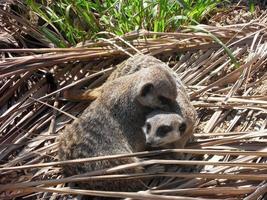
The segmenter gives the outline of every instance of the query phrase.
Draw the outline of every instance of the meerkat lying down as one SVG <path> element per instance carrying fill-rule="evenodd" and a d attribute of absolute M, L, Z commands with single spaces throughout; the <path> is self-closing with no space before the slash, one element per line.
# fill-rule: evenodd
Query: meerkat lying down
<path fill-rule="evenodd" d="M 186 130 L 181 139 L 178 139 L 179 148 L 183 147 L 187 140 L 191 135 L 193 128 L 195 112 L 183 88 L 179 81 L 173 74 L 166 64 L 151 56 L 147 56 L 139 55 L 129 59 L 125 68 L 122 67 L 115 70 L 113 76 L 99 89 L 94 101 L 83 113 L 80 118 L 65 128 L 59 138 L 59 160 L 65 160 L 88 157 L 129 153 L 143 151 L 147 148 L 146 141 L 142 128 L 146 120 L 146 116 L 154 110 L 161 110 L 175 113 L 182 116 L 185 120 L 187 125 Z M 112 167 L 117 165 L 135 162 L 139 162 L 139 159 L 130 157 L 116 160 L 106 160 L 89 163 L 66 165 L 64 167 L 65 174 L 69 176 Z M 110 181 L 106 182 L 100 181 L 94 181 L 87 184 L 79 184 L 80 188 L 120 191 L 136 191 L 144 187 L 139 181 L 119 180 L 121 181 Z M 126 173 L 140 172 L 140 169 L 125 170 Z M 89 100 L 92 100 L 89 93 Z"/>
<path fill-rule="evenodd" d="M 156 109 L 168 110 L 171 102 L 175 102 L 177 94 L 175 81 L 168 71 L 163 68 L 156 66 L 152 68 L 144 68 L 132 74 L 123 76 L 116 79 L 105 84 L 99 97 L 83 112 L 79 118 L 65 128 L 59 136 L 59 149 L 58 154 L 60 160 L 66 160 L 89 157 L 130 153 L 140 151 L 144 151 L 146 147 L 144 135 L 142 131 L 142 127 L 145 122 L 146 115 Z M 67 165 L 63 166 L 65 175 L 74 175 L 108 168 L 123 164 L 138 162 L 138 158 L 131 157 L 119 159 L 97 161 L 92 163 L 83 163 Z M 145 187 L 139 181 L 128 180 L 92 181 L 87 184 L 79 184 L 80 188 L 95 189 L 113 191 L 136 191 Z M 138 173 L 141 169 L 133 169 L 124 171 L 127 173 Z"/>
<path fill-rule="evenodd" d="M 187 94 L 185 87 L 180 79 L 175 72 L 170 69 L 167 64 L 156 58 L 152 56 L 146 55 L 141 55 L 137 54 L 127 60 L 116 67 L 116 68 L 111 74 L 104 85 L 120 77 L 135 73 L 142 69 L 147 68 L 154 68 L 155 66 L 159 67 L 168 71 L 175 80 L 176 84 L 176 90 L 177 94 L 176 102 L 171 104 L 171 108 L 168 110 L 181 116 L 185 121 L 187 127 L 185 132 L 178 142 L 174 143 L 176 148 L 184 148 L 188 140 L 192 135 L 196 119 L 196 113 L 195 109 L 191 103 Z M 81 100 L 94 100 L 98 98 L 102 91 L 102 86 L 92 90 L 88 90 L 84 92 L 77 93 L 73 91 L 69 91 L 68 95 L 65 96 L 65 98 L 76 101 L 80 99 Z M 162 88 L 159 89 L 162 90 Z"/>

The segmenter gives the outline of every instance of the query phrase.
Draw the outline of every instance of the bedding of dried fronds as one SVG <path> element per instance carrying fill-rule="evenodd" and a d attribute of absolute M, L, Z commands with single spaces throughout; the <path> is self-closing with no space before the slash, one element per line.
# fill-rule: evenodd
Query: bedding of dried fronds
<path fill-rule="evenodd" d="M 174 33 L 155 33 L 144 31 L 130 33 L 120 38 L 110 35 L 110 39 L 104 39 L 97 42 L 90 42 L 75 48 L 59 49 L 1 49 L 2 57 L 0 65 L 0 199 L 10 199 L 16 197 L 48 199 L 57 199 L 76 194 L 94 195 L 141 199 L 244 199 L 249 200 L 262 198 L 267 190 L 266 137 L 267 117 L 267 37 L 266 33 L 267 15 L 263 14 L 256 19 L 248 23 L 223 26 L 219 27 L 205 25 L 200 25 L 192 29 L 186 28 Z M 138 153 L 131 155 L 121 155 L 82 159 L 63 162 L 58 162 L 56 157 L 57 147 L 55 139 L 61 129 L 79 115 L 90 102 L 70 102 L 62 99 L 62 93 L 71 88 L 94 88 L 102 84 L 113 67 L 131 55 L 138 52 L 154 55 L 168 63 L 174 71 L 178 73 L 186 85 L 191 96 L 192 101 L 198 112 L 198 121 L 194 136 L 195 140 L 185 149 Z M 182 160 L 161 160 L 149 159 L 140 163 L 110 168 L 103 174 L 97 173 L 62 178 L 60 166 L 77 162 L 88 162 L 98 159 L 115 159 L 121 156 L 147 156 L 175 151 L 184 152 L 191 156 Z M 65 183 L 97 179 L 117 179 L 143 177 L 143 176 L 172 177 L 170 181 L 155 187 L 147 193 L 108 192 L 87 190 L 69 189 Z M 154 163 L 180 166 L 184 169 L 197 166 L 193 171 L 187 170 L 172 172 L 148 174 L 121 174 L 119 170 L 128 167 L 136 167 L 140 165 L 149 165 Z M 218 41 L 222 41 L 232 53 L 236 60 L 232 60 Z M 201 32 L 193 32 L 193 30 L 206 30 Z M 53 83 L 52 75 L 57 82 Z M 214 38 L 220 39 L 215 43 Z"/>

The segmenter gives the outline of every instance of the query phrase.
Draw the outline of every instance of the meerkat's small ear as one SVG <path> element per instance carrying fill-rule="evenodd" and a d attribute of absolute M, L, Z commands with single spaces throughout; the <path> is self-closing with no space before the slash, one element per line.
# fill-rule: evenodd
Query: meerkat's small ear
<path fill-rule="evenodd" d="M 140 93 L 140 96 L 144 97 L 151 93 L 152 93 L 153 89 L 154 91 L 154 85 L 152 83 L 148 83 L 144 85 L 143 85 L 141 89 L 139 95 Z"/>
<path fill-rule="evenodd" d="M 153 85 L 154 84 L 149 82 L 147 83 L 140 84 L 137 94 L 136 98 L 141 104 L 141 105 L 150 107 L 154 107 L 159 106 L 157 105 L 161 103 L 159 103 L 157 97 L 155 93 L 155 86 Z"/>
<path fill-rule="evenodd" d="M 152 108 L 157 108 L 168 109 L 168 105 L 170 105 L 170 101 L 166 97 L 158 95 L 158 93 L 161 91 L 156 91 L 157 89 L 153 83 L 149 82 L 144 84 L 140 87 L 140 88 L 138 92 L 137 98 L 140 103 L 144 106 L 146 106 Z"/>

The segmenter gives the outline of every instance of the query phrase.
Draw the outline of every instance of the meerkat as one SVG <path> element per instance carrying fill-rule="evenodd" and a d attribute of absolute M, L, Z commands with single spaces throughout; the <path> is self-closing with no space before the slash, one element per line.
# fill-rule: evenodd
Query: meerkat
<path fill-rule="evenodd" d="M 180 79 L 177 74 L 170 69 L 168 65 L 152 56 L 147 55 L 143 55 L 137 54 L 119 65 L 117 67 L 111 74 L 107 80 L 106 83 L 116 79 L 116 78 L 135 73 L 140 70 L 146 68 L 154 68 L 155 66 L 160 67 L 168 71 L 172 75 L 176 82 L 177 97 L 175 103 L 172 103 L 170 111 L 176 113 L 184 118 L 186 125 L 186 130 L 182 137 L 177 141 L 175 146 L 180 148 L 184 148 L 184 147 L 188 141 L 192 136 L 196 119 L 196 113 L 195 109 L 191 103 L 186 91 L 185 87 Z M 101 94 L 102 90 L 102 86 L 92 90 L 88 90 L 84 92 L 77 93 L 72 96 L 70 91 L 69 96 L 64 97 L 68 99 L 83 100 L 95 100 Z"/>
<path fill-rule="evenodd" d="M 175 147 L 175 142 L 176 142 L 180 139 L 181 139 L 186 130 L 187 126 L 185 120 L 179 114 L 161 111 L 156 110 L 151 113 L 147 115 L 145 124 L 142 128 L 143 131 L 145 135 L 146 141 L 146 145 L 152 147 L 176 148 Z"/>
<path fill-rule="evenodd" d="M 81 116 L 63 130 L 59 137 L 59 148 L 58 155 L 60 160 L 65 160 L 97 156 L 120 154 L 129 153 L 140 151 L 144 151 L 146 147 L 144 135 L 141 128 L 145 122 L 145 116 L 153 110 L 156 109 L 168 110 L 169 105 L 175 100 L 177 96 L 176 83 L 169 71 L 161 67 L 156 66 L 152 68 L 143 68 L 136 72 L 131 74 L 119 77 L 104 84 L 100 95 L 81 115 Z M 64 167 L 64 171 L 66 175 L 73 175 L 107 168 L 127 163 L 138 162 L 138 158 L 123 158 L 125 159 L 105 160 L 89 163 L 66 165 Z M 99 181 L 95 181 L 85 188 L 118 191 L 132 191 L 137 189 L 141 184 L 134 181 L 111 181 L 107 182 Z M 127 174 L 133 171 L 139 172 L 139 170 L 127 170 Z M 80 185 L 82 188 L 86 185 Z"/>
<path fill-rule="evenodd" d="M 134 73 L 141 69 L 146 68 L 152 68 L 156 66 L 168 70 L 175 80 L 176 84 L 177 96 L 176 101 L 171 103 L 171 108 L 168 110 L 181 116 L 184 120 L 186 124 L 186 129 L 184 133 L 180 139 L 173 144 L 176 148 L 184 148 L 190 138 L 192 137 L 197 115 L 195 109 L 190 101 L 190 100 L 184 85 L 178 76 L 174 71 L 170 69 L 168 65 L 160 60 L 152 56 L 147 55 L 143 55 L 137 54 L 120 65 L 113 71 L 107 80 L 107 82 L 109 81 L 125 75 Z M 100 93 L 102 89 L 97 88 L 96 92 Z M 87 92 L 88 98 L 91 92 Z M 94 90 L 92 90 L 92 94 L 94 94 Z M 98 95 L 94 95 L 95 98 Z"/>
<path fill-rule="evenodd" d="M 187 126 L 186 122 L 182 116 L 176 113 L 167 112 L 158 110 L 156 110 L 151 113 L 147 115 L 145 124 L 142 128 L 146 140 L 146 144 L 147 150 L 170 149 L 177 149 L 181 148 L 181 144 L 180 140 L 184 140 L 183 136 L 186 134 Z M 155 156 L 155 158 L 166 159 L 182 159 L 184 155 L 181 153 L 177 152 L 175 153 L 170 153 L 165 155 Z M 173 168 L 168 166 L 168 168 L 164 167 L 165 170 Z"/>
<path fill-rule="evenodd" d="M 166 68 L 166 64 L 163 62 L 157 59 L 152 56 L 136 54 L 132 57 L 126 60 L 120 64 L 116 66 L 115 70 L 111 73 L 104 84 L 114 80 L 115 79 L 119 77 L 135 73 L 136 72 L 143 68 L 149 68 L 152 66 L 156 66 Z M 74 101 L 85 100 L 94 100 L 101 94 L 102 88 L 104 86 L 101 86 L 93 89 L 89 89 L 85 91 L 69 90 L 65 91 L 64 96 L 65 99 Z"/>

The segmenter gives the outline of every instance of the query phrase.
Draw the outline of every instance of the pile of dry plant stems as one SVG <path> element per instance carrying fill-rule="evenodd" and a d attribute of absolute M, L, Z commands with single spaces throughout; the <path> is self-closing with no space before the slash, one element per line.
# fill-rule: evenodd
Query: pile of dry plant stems
<path fill-rule="evenodd" d="M 108 33 L 109 39 L 101 39 L 97 42 L 89 42 L 74 48 L 58 49 L 1 49 L 2 57 L 0 64 L 0 194 L 0 199 L 22 198 L 58 199 L 76 194 L 94 195 L 125 198 L 130 197 L 136 199 L 224 199 L 239 199 L 252 200 L 262 198 L 267 190 L 267 166 L 266 162 L 267 152 L 266 142 L 267 128 L 267 37 L 266 33 L 267 21 L 267 15 L 263 15 L 249 23 L 218 27 L 214 26 L 200 25 L 193 28 L 185 28 L 178 32 L 168 33 L 158 33 L 143 31 L 130 33 L 121 37 L 114 36 Z M 198 113 L 198 119 L 194 135 L 195 139 L 186 149 L 166 150 L 151 152 L 142 152 L 131 155 L 118 155 L 74 160 L 62 162 L 57 161 L 57 144 L 55 140 L 60 130 L 78 116 L 91 102 L 72 102 L 64 100 L 62 95 L 64 91 L 88 88 L 94 88 L 102 84 L 115 66 L 135 53 L 141 53 L 153 55 L 168 63 L 173 70 L 178 73 L 185 84 Z M 162 187 L 158 186 L 146 193 L 111 192 L 71 189 L 65 183 L 82 181 L 147 177 L 149 176 L 160 177 L 177 177 Z M 189 154 L 188 159 L 180 160 L 161 160 L 149 159 L 140 163 L 118 166 L 99 172 L 93 172 L 77 176 L 67 177 L 62 176 L 61 166 L 67 164 L 87 162 L 99 159 L 114 159 L 124 156 L 147 156 L 173 152 L 176 151 Z M 121 169 L 145 166 L 154 163 L 165 165 L 175 165 L 184 168 L 194 167 L 199 169 L 192 172 L 183 171 L 145 174 L 120 174 Z M 225 44 L 232 53 L 231 57 L 221 43 Z M 51 74 L 58 83 L 52 81 Z M 52 88 L 56 84 L 58 88 Z"/>

